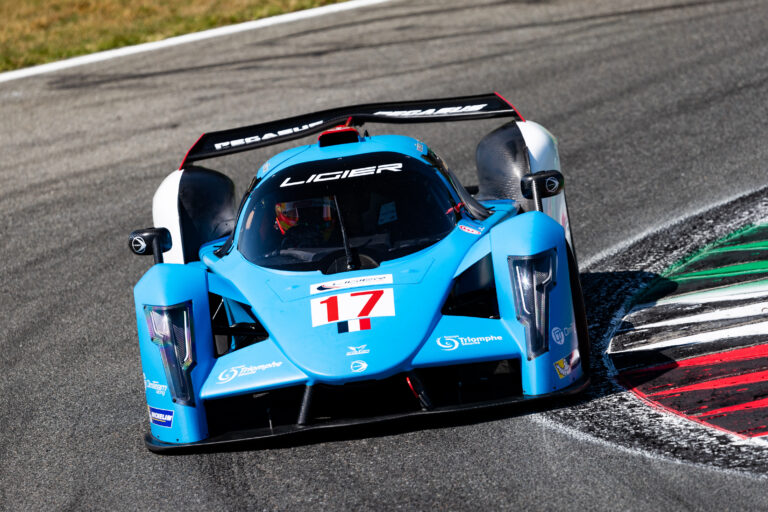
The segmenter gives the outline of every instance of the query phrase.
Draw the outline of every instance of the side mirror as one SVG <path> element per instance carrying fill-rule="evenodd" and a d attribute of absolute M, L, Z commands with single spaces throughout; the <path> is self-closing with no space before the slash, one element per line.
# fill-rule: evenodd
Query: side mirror
<path fill-rule="evenodd" d="M 155 263 L 163 263 L 163 253 L 171 249 L 172 243 L 170 232 L 165 228 L 147 228 L 133 231 L 129 236 L 129 246 L 132 252 L 137 255 L 154 255 Z"/>
<path fill-rule="evenodd" d="M 534 200 L 537 211 L 542 211 L 542 199 L 557 195 L 562 192 L 564 185 L 564 176 L 558 171 L 552 170 L 534 173 L 530 173 L 523 176 L 520 183 L 521 191 L 524 198 Z"/>

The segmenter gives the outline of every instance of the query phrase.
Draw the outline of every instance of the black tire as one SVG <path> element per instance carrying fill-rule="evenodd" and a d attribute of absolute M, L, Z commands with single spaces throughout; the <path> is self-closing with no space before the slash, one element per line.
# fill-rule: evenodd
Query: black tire
<path fill-rule="evenodd" d="M 567 249 L 567 256 L 569 271 L 569 277 L 571 289 L 576 329 L 578 340 L 578 347 L 581 359 L 582 368 L 584 373 L 587 378 L 591 373 L 591 342 L 589 338 L 587 318 L 579 275 L 579 271 L 574 254 L 570 245 L 566 243 Z"/>

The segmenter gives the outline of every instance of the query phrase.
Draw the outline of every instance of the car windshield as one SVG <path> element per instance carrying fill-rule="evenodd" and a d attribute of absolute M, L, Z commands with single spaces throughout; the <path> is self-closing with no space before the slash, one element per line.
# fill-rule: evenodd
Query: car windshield
<path fill-rule="evenodd" d="M 238 249 L 250 262 L 269 268 L 300 271 L 317 270 L 327 273 L 377 267 L 381 262 L 401 257 L 428 247 L 445 237 L 455 226 L 458 217 L 455 198 L 437 170 L 426 162 L 397 153 L 382 152 L 295 165 L 269 177 L 252 192 L 239 233 Z"/>

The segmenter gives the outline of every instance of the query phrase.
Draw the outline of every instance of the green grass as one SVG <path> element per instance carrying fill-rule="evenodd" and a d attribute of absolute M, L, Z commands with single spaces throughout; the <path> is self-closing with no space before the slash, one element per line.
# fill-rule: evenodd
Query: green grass
<path fill-rule="evenodd" d="M 0 0 L 0 60 L 0 71 L 12 70 L 94 52 L 159 40 L 174 36 L 339 2 L 344 0 L 93 0 Z"/>

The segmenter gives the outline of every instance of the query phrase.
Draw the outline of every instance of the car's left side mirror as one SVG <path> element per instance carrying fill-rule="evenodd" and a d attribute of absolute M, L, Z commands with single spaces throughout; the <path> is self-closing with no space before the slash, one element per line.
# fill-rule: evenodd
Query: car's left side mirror
<path fill-rule="evenodd" d="M 147 228 L 133 231 L 129 236 L 129 246 L 132 252 L 137 255 L 154 255 L 155 263 L 163 263 L 163 253 L 171 249 L 172 243 L 170 232 L 165 228 Z"/>
<path fill-rule="evenodd" d="M 523 176 L 520 183 L 521 191 L 524 198 L 534 200 L 537 211 L 542 211 L 542 199 L 555 196 L 562 192 L 564 185 L 564 176 L 558 171 L 552 170 L 534 173 L 530 173 Z"/>

